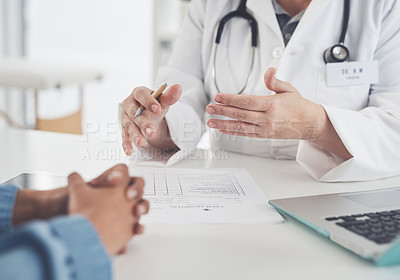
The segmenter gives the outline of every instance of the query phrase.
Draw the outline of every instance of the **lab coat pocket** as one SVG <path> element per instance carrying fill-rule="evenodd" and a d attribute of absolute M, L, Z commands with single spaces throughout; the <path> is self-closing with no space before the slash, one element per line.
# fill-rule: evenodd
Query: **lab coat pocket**
<path fill-rule="evenodd" d="M 339 86 L 329 87 L 327 84 L 327 76 L 326 65 L 319 70 L 317 97 L 316 99 L 319 104 L 327 105 L 339 108 L 358 111 L 364 108 L 368 105 L 368 101 L 370 89 L 370 84 L 357 85 L 347 86 Z"/>

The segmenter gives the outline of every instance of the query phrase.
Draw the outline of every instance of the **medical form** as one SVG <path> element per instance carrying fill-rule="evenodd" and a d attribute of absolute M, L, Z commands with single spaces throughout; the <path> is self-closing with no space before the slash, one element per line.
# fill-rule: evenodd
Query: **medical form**
<path fill-rule="evenodd" d="M 259 187 L 245 169 L 190 169 L 156 168 L 147 167 L 143 168 L 134 168 L 130 174 L 142 177 L 145 181 L 144 198 L 150 201 L 151 208 L 149 214 L 142 217 L 141 222 L 145 224 L 188 224 L 211 223 L 241 223 L 245 224 L 260 223 L 277 223 L 283 221 L 281 216 L 269 205 L 266 197 Z"/>

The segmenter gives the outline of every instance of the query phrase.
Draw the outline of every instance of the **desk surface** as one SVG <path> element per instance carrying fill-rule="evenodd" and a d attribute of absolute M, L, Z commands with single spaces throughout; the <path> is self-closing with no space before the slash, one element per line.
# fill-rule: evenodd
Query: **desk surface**
<path fill-rule="evenodd" d="M 117 280 L 128 279 L 233 279 L 396 279 L 400 278 L 400 267 L 378 268 L 329 241 L 306 227 L 285 216 L 286 222 L 282 224 L 262 225 L 148 225 L 144 235 L 133 239 L 129 245 L 127 254 L 116 258 L 114 265 Z M 24 171 L 47 172 L 60 175 L 67 175 L 73 171 L 79 171 L 84 177 L 93 177 L 117 163 L 127 163 L 118 141 L 110 141 L 109 136 L 105 139 L 86 139 L 80 136 L 7 129 L 0 129 L 0 182 L 7 180 Z M 365 190 L 400 186 L 400 176 L 372 182 L 342 183 L 322 183 L 314 181 L 295 161 L 281 161 L 245 156 L 232 153 L 227 154 L 221 159 L 216 159 L 203 150 L 196 159 L 188 159 L 178 163 L 175 167 L 196 168 L 231 167 L 246 168 L 265 193 L 269 199 L 339 192 Z"/>

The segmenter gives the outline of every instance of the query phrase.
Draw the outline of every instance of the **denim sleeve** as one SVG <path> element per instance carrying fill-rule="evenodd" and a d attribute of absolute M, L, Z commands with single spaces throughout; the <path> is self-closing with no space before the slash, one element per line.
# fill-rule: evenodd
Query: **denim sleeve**
<path fill-rule="evenodd" d="M 0 235 L 5 233 L 11 230 L 12 228 L 12 216 L 16 197 L 18 190 L 18 188 L 14 186 L 10 185 L 0 185 Z"/>
<path fill-rule="evenodd" d="M 88 220 L 82 216 L 70 216 L 66 217 L 56 218 L 50 222 L 50 226 L 54 234 L 63 240 L 69 251 L 73 265 L 75 268 L 77 279 L 82 280 L 89 280 L 93 279 L 100 280 L 108 280 L 112 278 L 112 270 L 110 257 L 106 251 L 97 233 L 94 228 Z"/>
<path fill-rule="evenodd" d="M 102 280 L 108 280 L 112 277 L 110 259 L 103 247 L 97 234 L 92 226 L 85 218 L 77 216 L 70 216 L 57 218 L 48 222 L 33 222 L 23 226 L 0 238 L 0 279 L 4 279 L 23 280 L 27 279 L 36 280 L 48 279 L 55 280 L 87 280 L 91 279 Z"/>

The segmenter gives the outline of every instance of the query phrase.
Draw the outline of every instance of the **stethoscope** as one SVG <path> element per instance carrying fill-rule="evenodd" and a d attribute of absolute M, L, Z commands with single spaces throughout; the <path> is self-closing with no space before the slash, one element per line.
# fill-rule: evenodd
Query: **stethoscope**
<path fill-rule="evenodd" d="M 251 32 L 251 39 L 252 55 L 250 69 L 244 85 L 237 94 L 241 94 L 247 86 L 250 79 L 253 73 L 255 57 L 255 50 L 258 45 L 258 23 L 254 17 L 247 11 L 247 0 L 241 0 L 237 9 L 224 16 L 220 21 L 218 27 L 215 42 L 213 63 L 212 70 L 212 74 L 215 86 L 218 92 L 222 92 L 218 85 L 216 63 L 218 49 L 225 26 L 232 18 L 241 18 L 247 20 L 250 26 Z M 338 44 L 336 44 L 325 51 L 323 57 L 325 63 L 333 63 L 348 62 L 350 55 L 348 48 L 344 44 L 345 39 L 348 27 L 350 8 L 350 0 L 344 0 L 344 7 L 342 27 L 341 33 Z"/>
<path fill-rule="evenodd" d="M 350 53 L 348 49 L 344 44 L 345 39 L 348 27 L 349 20 L 350 6 L 350 0 L 345 0 L 344 3 L 344 8 L 342 25 L 342 29 L 338 44 L 336 44 L 325 51 L 323 56 L 325 64 L 326 63 L 338 63 L 347 62 L 349 61 Z"/>

